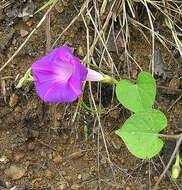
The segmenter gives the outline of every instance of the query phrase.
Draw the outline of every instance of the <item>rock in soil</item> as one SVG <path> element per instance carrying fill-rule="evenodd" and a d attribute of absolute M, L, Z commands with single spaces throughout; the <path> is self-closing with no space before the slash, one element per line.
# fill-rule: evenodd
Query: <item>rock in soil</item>
<path fill-rule="evenodd" d="M 9 168 L 4 171 L 7 177 L 11 178 L 13 180 L 17 180 L 24 176 L 24 175 L 26 171 L 25 169 L 21 167 L 17 167 L 16 165 L 11 165 L 10 168 Z"/>
<path fill-rule="evenodd" d="M 15 153 L 13 158 L 15 162 L 17 162 L 21 160 L 25 155 L 25 153 L 21 152 L 17 153 Z"/>
<path fill-rule="evenodd" d="M 66 190 L 67 189 L 67 185 L 66 184 L 62 184 L 57 188 L 60 190 Z"/>
<path fill-rule="evenodd" d="M 55 164 L 58 164 L 62 162 L 63 158 L 62 157 L 58 155 L 59 156 L 55 156 L 55 158 L 53 160 Z"/>
<path fill-rule="evenodd" d="M 23 29 L 21 29 L 20 32 L 21 37 L 26 37 L 24 36 L 28 35 L 28 31 L 27 31 Z"/>
<path fill-rule="evenodd" d="M 72 190 L 77 190 L 81 187 L 77 184 L 73 184 L 71 187 Z"/>
<path fill-rule="evenodd" d="M 8 158 L 7 157 L 3 155 L 4 156 L 0 157 L 0 162 L 1 164 L 5 164 L 9 162 Z"/>
<path fill-rule="evenodd" d="M 45 177 L 48 179 L 52 179 L 54 177 L 54 173 L 51 171 L 47 169 L 45 172 Z"/>
<path fill-rule="evenodd" d="M 120 114 L 119 110 L 115 109 L 117 110 L 114 110 L 109 113 L 110 117 L 115 119 L 119 119 L 120 115 Z"/>

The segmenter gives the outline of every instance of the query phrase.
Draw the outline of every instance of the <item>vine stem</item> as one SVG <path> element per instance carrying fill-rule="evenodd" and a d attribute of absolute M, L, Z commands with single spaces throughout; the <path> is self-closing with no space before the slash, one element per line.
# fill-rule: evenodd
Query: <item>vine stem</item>
<path fill-rule="evenodd" d="M 160 137 L 170 138 L 177 139 L 181 136 L 181 134 L 179 135 L 172 135 L 160 134 L 156 134 Z"/>

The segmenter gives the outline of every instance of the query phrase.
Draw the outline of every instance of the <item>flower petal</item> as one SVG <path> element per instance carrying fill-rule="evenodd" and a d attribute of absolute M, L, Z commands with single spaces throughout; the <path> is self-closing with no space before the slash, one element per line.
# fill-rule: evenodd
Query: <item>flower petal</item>
<path fill-rule="evenodd" d="M 93 70 L 88 68 L 88 72 L 86 80 L 89 81 L 100 81 L 104 79 L 103 75 Z"/>
<path fill-rule="evenodd" d="M 46 102 L 72 102 L 82 93 L 81 84 L 86 78 L 88 69 L 81 64 L 80 63 L 79 59 L 72 54 L 71 48 L 67 47 L 68 46 L 64 46 L 53 50 L 52 52 L 36 61 L 32 66 L 33 76 L 34 74 L 34 81 L 36 88 L 36 90 L 41 99 Z"/>
<path fill-rule="evenodd" d="M 87 75 L 88 71 L 88 69 L 81 64 L 80 63 L 79 59 L 72 59 L 71 62 L 75 67 L 72 73 L 72 76 L 70 77 L 69 84 L 73 87 L 71 88 L 76 90 L 74 90 L 75 92 L 76 94 L 76 91 L 80 91 L 81 89 L 81 83 L 86 80 Z"/>
<path fill-rule="evenodd" d="M 66 83 L 59 82 L 55 83 L 53 83 L 55 84 L 51 86 L 47 91 L 44 96 L 44 101 L 47 102 L 55 103 L 58 102 L 71 102 L 75 101 L 82 92 L 81 88 L 76 90 L 76 92 L 74 88 L 72 88 L 72 87 L 69 83 L 65 82 Z"/>
<path fill-rule="evenodd" d="M 80 60 L 78 58 L 73 55 L 72 50 L 70 47 L 66 46 L 63 46 L 57 49 L 59 49 L 59 54 L 57 55 L 59 58 L 61 60 L 65 63 L 69 63 L 71 59 L 76 59 Z"/>

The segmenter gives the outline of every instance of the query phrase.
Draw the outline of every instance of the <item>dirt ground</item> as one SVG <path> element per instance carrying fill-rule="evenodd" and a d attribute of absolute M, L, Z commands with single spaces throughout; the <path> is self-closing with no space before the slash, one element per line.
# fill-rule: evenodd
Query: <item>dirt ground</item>
<path fill-rule="evenodd" d="M 29 82 L 19 90 L 15 88 L 18 82 L 33 62 L 42 56 L 46 54 L 46 43 L 45 24 L 43 23 L 32 36 L 20 52 L 8 65 L 4 70 L 0 72 L 1 85 L 0 94 L 0 190 L 62 190 L 66 189 L 75 190 L 110 190 L 114 189 L 121 190 L 149 190 L 154 186 L 169 160 L 175 146 L 175 141 L 169 140 L 165 140 L 165 145 L 162 151 L 152 159 L 142 160 L 135 157 L 129 152 L 123 141 L 113 132 L 122 126 L 131 113 L 122 106 L 117 103 L 116 96 L 112 100 L 113 89 L 113 85 L 101 84 L 102 96 L 101 103 L 103 108 L 108 108 L 109 111 L 100 114 L 100 120 L 103 130 L 107 147 L 107 151 L 104 143 L 103 136 L 99 127 L 96 114 L 81 108 L 74 123 L 72 121 L 77 105 L 77 101 L 71 104 L 56 103 L 56 126 L 54 126 L 52 112 L 53 105 L 44 103 L 37 95 L 33 83 Z M 33 15 L 33 13 L 47 1 L 28 1 L 25 3 L 21 1 L 3 1 L 0 7 L 0 68 L 8 60 L 36 26 L 41 19 L 46 10 Z M 180 93 L 158 88 L 156 100 L 154 107 L 164 112 L 168 120 L 168 125 L 162 133 L 173 134 L 179 134 L 182 129 L 182 104 L 181 100 L 175 101 L 180 97 Z M 51 44 L 53 44 L 60 34 L 70 23 L 78 13 L 84 1 L 83 0 L 70 2 L 71 1 L 61 1 L 52 10 L 50 16 L 50 22 Z M 57 42 L 55 48 L 66 44 L 74 49 L 74 54 L 82 59 L 86 54 L 86 30 L 83 22 L 80 17 L 61 37 Z M 151 58 L 151 47 L 144 39 L 141 34 L 131 27 L 132 33 L 130 41 L 130 47 L 131 55 L 137 62 L 144 71 L 149 71 L 149 66 Z M 169 54 L 159 42 L 155 42 L 161 52 L 161 57 L 166 68 L 171 74 L 166 77 L 156 75 L 156 80 L 158 85 L 180 89 L 181 83 L 180 77 L 182 72 L 180 67 L 174 63 Z M 129 72 L 132 79 L 136 79 L 139 70 L 135 62 L 130 61 L 130 69 L 128 69 L 128 64 L 124 58 L 123 47 L 121 46 L 117 55 L 116 50 L 110 52 L 113 59 L 118 68 L 121 78 L 127 78 Z M 167 190 L 182 189 L 182 177 L 180 176 L 175 183 L 171 180 L 169 174 L 160 182 L 159 190 Z M 96 83 L 91 85 L 96 103 L 99 104 L 98 91 L 98 87 Z M 89 87 L 87 83 L 84 94 L 84 100 L 89 106 Z M 94 26 L 90 24 L 90 35 L 89 37 L 92 41 L 94 37 Z M 167 36 L 169 36 L 167 25 L 160 30 Z M 88 129 L 88 137 L 86 137 L 84 130 L 85 125 Z M 112 50 L 113 43 L 111 38 L 109 47 Z M 171 87 L 173 80 L 177 82 Z M 116 22 L 116 31 L 119 26 Z M 30 9 L 23 9 L 28 6 Z M 177 60 L 182 64 L 181 60 Z"/>

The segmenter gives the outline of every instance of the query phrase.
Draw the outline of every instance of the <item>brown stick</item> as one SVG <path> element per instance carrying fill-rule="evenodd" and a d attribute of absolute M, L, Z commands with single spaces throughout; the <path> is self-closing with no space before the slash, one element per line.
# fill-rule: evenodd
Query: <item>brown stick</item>
<path fill-rule="evenodd" d="M 46 53 L 49 53 L 51 50 L 51 41 L 50 26 L 50 12 L 48 15 L 47 13 L 45 25 L 46 39 Z"/>
<path fill-rule="evenodd" d="M 48 54 L 51 50 L 51 41 L 50 26 L 50 12 L 48 15 L 47 13 L 45 25 L 46 41 L 46 53 Z M 56 103 L 50 105 L 50 111 L 51 115 L 52 119 L 51 117 L 53 123 L 53 127 L 56 128 L 57 121 L 56 118 L 56 114 L 57 116 L 56 111 Z"/>

